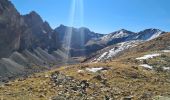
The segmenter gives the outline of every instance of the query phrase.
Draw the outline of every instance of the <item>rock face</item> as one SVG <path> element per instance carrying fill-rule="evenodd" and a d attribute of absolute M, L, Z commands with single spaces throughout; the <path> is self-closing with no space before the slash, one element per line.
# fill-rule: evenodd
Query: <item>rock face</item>
<path fill-rule="evenodd" d="M 44 22 L 40 16 L 34 11 L 33 10 L 30 14 L 24 15 L 23 16 L 19 14 L 11 2 L 7 0 L 1 0 L 0 3 L 0 46 L 0 58 L 4 57 L 8 57 L 14 51 L 22 51 L 26 49 L 27 49 L 31 50 L 36 48 L 39 47 L 43 49 L 47 49 L 50 51 L 51 49 L 51 51 L 55 49 L 56 51 L 59 47 L 59 43 L 55 42 L 58 41 L 59 41 L 57 37 L 58 37 L 56 32 L 53 32 L 53 30 L 50 26 L 46 21 Z M 54 36 L 55 33 L 55 38 Z M 53 39 L 52 37 L 53 35 Z"/>
<path fill-rule="evenodd" d="M 21 34 L 26 32 L 25 28 L 26 26 L 23 19 L 12 4 L 11 3 L 10 1 L 6 0 L 1 0 L 0 3 L 0 58 L 2 57 L 6 57 L 8 56 L 14 51 L 18 49 L 19 49 L 21 37 Z"/>
<path fill-rule="evenodd" d="M 24 20 L 28 27 L 31 31 L 31 33 L 23 35 L 23 41 L 21 43 L 20 49 L 27 49 L 29 48 L 34 49 L 38 47 L 43 48 L 41 49 L 46 49 L 50 50 L 59 48 L 59 43 L 55 42 L 60 40 L 56 40 L 59 38 L 54 38 L 59 36 L 54 35 L 56 36 L 52 38 L 53 34 L 56 34 L 55 32 L 53 33 L 53 30 L 48 23 L 48 22 L 45 21 L 45 23 L 42 19 L 36 12 L 32 11 L 31 13 L 23 16 Z"/>
<path fill-rule="evenodd" d="M 72 56 L 81 56 L 87 53 L 86 47 L 85 46 L 88 41 L 92 39 L 96 39 L 101 37 L 104 35 L 97 33 L 95 33 L 91 31 L 87 28 L 81 27 L 83 28 L 77 28 L 69 27 L 62 25 L 59 26 L 59 27 L 55 29 L 55 32 L 59 33 L 58 34 L 60 44 L 61 43 L 63 48 L 66 48 L 67 44 L 67 42 L 66 42 L 68 38 L 65 36 L 69 36 L 70 34 L 71 40 L 70 46 L 71 50 L 70 51 Z"/>
<path fill-rule="evenodd" d="M 61 57 L 64 55 L 57 56 L 51 55 L 55 52 L 60 48 L 60 44 L 58 38 L 58 34 L 55 32 L 53 30 L 48 23 L 48 22 L 42 20 L 42 18 L 34 11 L 26 15 L 20 15 L 13 5 L 9 0 L 1 0 L 0 3 L 0 70 L 1 68 L 0 75 L 4 78 L 9 77 L 13 77 L 21 75 L 27 75 L 27 73 L 30 73 L 40 71 L 52 67 L 49 65 L 59 65 L 66 63 L 64 62 L 60 62 L 65 57 Z M 76 63 L 72 59 L 67 61 L 71 63 Z M 3 80 L 1 76 L 0 79 L 1 82 Z M 59 52 L 63 53 L 63 50 Z"/>

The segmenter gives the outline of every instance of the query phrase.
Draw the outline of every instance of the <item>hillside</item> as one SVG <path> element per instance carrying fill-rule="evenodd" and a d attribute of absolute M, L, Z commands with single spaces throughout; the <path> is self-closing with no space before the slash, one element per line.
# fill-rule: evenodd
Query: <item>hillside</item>
<path fill-rule="evenodd" d="M 9 83 L 4 84 L 0 89 L 1 98 L 13 100 L 29 99 L 36 100 L 49 100 L 47 99 L 56 100 L 72 99 L 75 100 L 81 99 L 94 100 L 101 100 L 105 99 L 107 100 L 112 99 L 121 100 L 119 99 L 125 100 L 129 99 L 136 100 L 151 100 L 149 99 L 158 100 L 155 98 L 168 98 L 170 91 L 170 79 L 169 81 L 170 74 L 165 72 L 161 72 L 159 73 L 154 71 L 148 70 L 137 65 L 131 64 L 125 64 L 121 62 L 116 62 L 112 61 L 114 62 L 107 63 L 85 64 L 73 65 L 69 67 L 62 67 L 58 69 L 42 73 L 38 73 L 30 76 L 27 78 L 21 78 Z M 168 99 L 162 99 L 165 100 L 170 100 Z"/>
<path fill-rule="evenodd" d="M 104 62 L 108 60 L 110 60 L 122 53 L 126 50 L 136 46 L 144 42 L 145 41 L 135 40 L 133 41 L 129 41 L 118 43 L 117 44 L 106 47 L 94 53 L 85 59 L 84 62 Z"/>
<path fill-rule="evenodd" d="M 169 50 L 170 40 L 170 33 L 167 33 L 159 37 L 149 41 L 141 44 L 135 47 L 125 51 L 125 53 L 124 53 L 119 57 L 125 57 L 127 55 L 133 55 L 146 52 L 154 51 L 165 50 Z"/>

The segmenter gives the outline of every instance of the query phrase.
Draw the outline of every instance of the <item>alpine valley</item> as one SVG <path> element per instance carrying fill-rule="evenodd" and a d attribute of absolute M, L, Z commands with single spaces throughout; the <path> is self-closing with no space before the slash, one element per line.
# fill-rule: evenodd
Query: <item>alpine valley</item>
<path fill-rule="evenodd" d="M 140 32 L 133 32 L 125 29 L 121 29 L 108 34 L 104 34 L 96 33 L 85 27 L 78 28 L 66 26 L 62 24 L 54 29 L 52 29 L 48 22 L 43 20 L 39 14 L 33 11 L 25 15 L 20 14 L 9 0 L 0 0 L 0 96 L 1 100 L 170 100 L 170 33 L 157 29 L 151 28 L 139 31 Z M 64 37 L 69 35 L 71 35 L 69 51 Z M 69 30 L 73 31 L 71 33 L 67 32 Z M 79 37 L 84 36 L 82 44 L 82 38 Z M 68 51 L 70 55 L 68 56 Z"/>

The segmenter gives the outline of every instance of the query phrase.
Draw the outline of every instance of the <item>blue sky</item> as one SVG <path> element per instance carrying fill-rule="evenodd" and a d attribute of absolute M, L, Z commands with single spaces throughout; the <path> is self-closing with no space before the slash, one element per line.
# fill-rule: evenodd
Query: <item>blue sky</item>
<path fill-rule="evenodd" d="M 170 0 L 83 0 L 84 4 L 84 12 L 83 16 L 84 22 L 83 26 L 90 28 L 93 31 L 101 33 L 109 33 L 123 28 L 129 30 L 137 32 L 138 31 L 149 28 L 157 28 L 166 31 L 170 31 Z M 71 6 L 73 0 L 11 0 L 17 9 L 21 14 L 26 14 L 33 10 L 40 14 L 40 15 L 43 19 L 44 20 L 48 21 L 52 28 L 58 27 L 60 24 L 69 25 Z M 77 27 L 81 27 L 80 25 L 76 24 L 75 26 Z M 76 19 L 78 19 L 79 16 L 77 15 Z M 78 14 L 78 10 L 76 10 L 77 12 Z M 80 8 L 75 8 L 78 9 Z"/>

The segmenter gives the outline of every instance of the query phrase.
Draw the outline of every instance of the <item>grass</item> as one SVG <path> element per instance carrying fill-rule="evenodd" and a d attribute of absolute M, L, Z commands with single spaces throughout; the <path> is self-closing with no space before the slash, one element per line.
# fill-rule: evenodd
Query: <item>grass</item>
<path fill-rule="evenodd" d="M 3 100 L 49 100 L 53 97 L 59 94 L 59 93 L 62 89 L 62 86 L 61 88 L 55 87 L 53 82 L 50 78 L 51 74 L 55 72 L 56 71 L 58 71 L 67 76 L 71 76 L 75 78 L 73 79 L 80 80 L 86 80 L 91 84 L 95 84 L 95 88 L 88 88 L 87 91 L 87 95 L 91 96 L 89 95 L 96 93 L 97 97 L 93 98 L 94 100 L 102 100 L 107 96 L 111 96 L 115 98 L 116 100 L 120 100 L 122 97 L 131 96 L 132 96 L 134 100 L 139 100 L 143 99 L 144 100 L 153 98 L 156 96 L 165 96 L 170 95 L 170 81 L 169 74 L 163 72 L 159 73 L 155 71 L 147 70 L 143 68 L 138 66 L 139 62 L 135 63 L 134 61 L 136 57 L 139 57 L 144 55 L 145 54 L 152 53 L 150 52 L 144 53 L 142 53 L 129 56 L 119 59 L 111 61 L 113 62 L 101 63 L 95 63 L 79 64 L 75 65 L 65 66 L 45 72 L 35 74 L 25 79 L 21 80 L 22 79 L 17 79 L 14 81 L 0 87 L 0 98 L 3 98 Z M 106 71 L 99 71 L 95 73 L 89 72 L 85 69 L 88 68 L 93 68 L 96 67 L 101 67 L 109 69 Z M 148 64 L 153 64 L 159 61 L 160 61 L 162 56 L 160 56 L 160 57 L 148 60 Z M 167 57 L 164 57 L 164 60 L 168 62 L 169 57 L 170 54 L 166 54 Z M 101 80 L 95 77 L 100 76 L 101 76 L 103 80 Z M 72 96 L 76 96 L 79 94 L 72 94 Z M 78 70 L 83 70 L 83 72 L 78 72 Z M 165 62 L 163 62 L 159 64 L 165 64 Z M 105 79 L 107 81 L 102 81 Z M 131 58 L 130 60 L 127 58 Z"/>
<path fill-rule="evenodd" d="M 113 62 L 115 61 L 108 63 L 98 63 L 84 64 L 72 65 L 68 67 L 63 67 L 50 71 L 42 73 L 38 73 L 34 75 L 32 75 L 28 78 L 23 80 L 18 79 L 5 85 L 0 87 L 0 97 L 4 100 L 48 100 L 52 97 L 57 95 L 58 93 L 57 88 L 53 86 L 53 84 L 51 80 L 50 81 L 50 76 L 54 71 L 58 71 L 62 73 L 67 76 L 71 76 L 78 80 L 87 80 L 92 84 L 96 84 L 96 88 L 87 90 L 88 94 L 93 94 L 91 93 L 97 92 L 100 94 L 98 97 L 99 100 L 104 98 L 104 96 L 110 93 L 114 94 L 114 98 L 119 99 L 126 96 L 133 96 L 134 100 L 141 99 L 144 95 L 145 97 L 145 93 L 150 93 L 151 97 L 148 98 L 150 98 L 159 95 L 170 95 L 170 79 L 167 79 L 167 74 L 161 73 L 163 74 L 159 74 L 153 71 L 149 71 L 144 69 L 140 67 L 129 64 L 124 64 L 120 62 Z M 101 81 L 93 77 L 100 75 L 106 79 L 107 79 L 107 82 L 106 82 L 108 86 L 105 86 L 105 90 L 109 87 L 113 91 L 98 91 L 104 88 L 101 88 Z M 109 68 L 109 70 L 105 72 L 98 72 L 94 73 L 86 71 L 85 69 L 87 68 L 91 68 L 94 67 L 102 67 Z M 79 70 L 84 70 L 84 72 L 80 73 L 76 72 Z"/>

